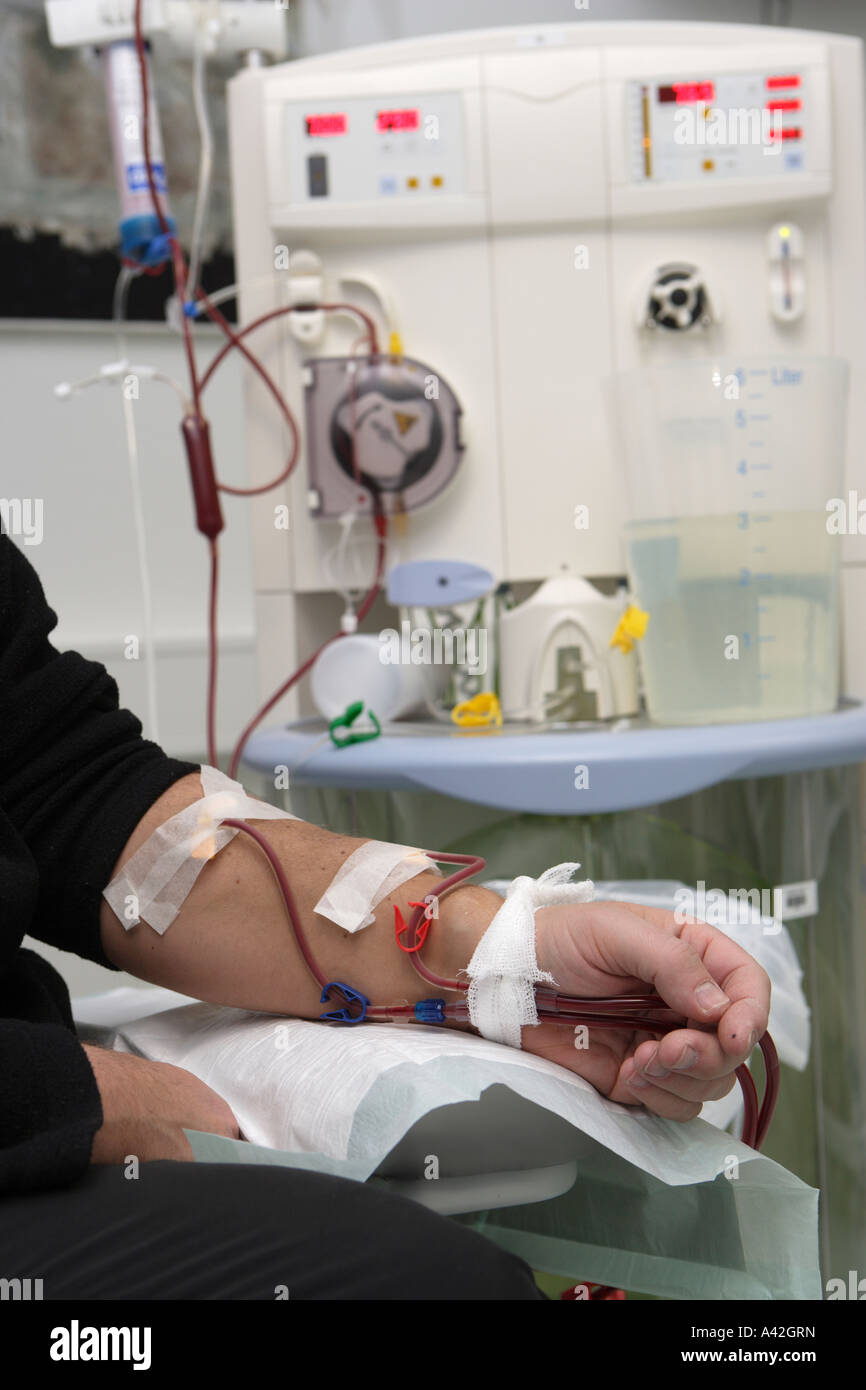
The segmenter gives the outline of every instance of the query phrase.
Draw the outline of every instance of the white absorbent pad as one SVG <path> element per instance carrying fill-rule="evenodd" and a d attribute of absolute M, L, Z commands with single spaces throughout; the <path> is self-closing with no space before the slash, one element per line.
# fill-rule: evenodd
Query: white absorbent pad
<path fill-rule="evenodd" d="M 491 1086 L 504 1086 L 529 1104 L 525 1124 L 541 1134 L 551 1124 L 549 1164 L 563 1162 L 563 1121 L 578 1165 L 576 1186 L 564 1197 L 496 1215 L 494 1237 L 546 1270 L 678 1298 L 820 1298 L 817 1231 L 817 1193 L 786 1171 L 701 1119 L 683 1126 L 607 1100 L 582 1079 L 554 1063 L 474 1036 L 432 1027 L 380 1024 L 340 1027 L 197 1004 L 122 1025 L 114 1046 L 189 1069 L 222 1095 L 232 1107 L 247 1143 L 192 1135 L 196 1157 L 205 1161 L 272 1162 L 366 1180 L 424 1115 L 438 1110 L 440 1178 L 447 1178 L 452 1154 L 471 1152 L 474 1106 L 440 1110 L 477 1100 Z M 510 1167 L 506 1142 L 500 1167 Z"/>

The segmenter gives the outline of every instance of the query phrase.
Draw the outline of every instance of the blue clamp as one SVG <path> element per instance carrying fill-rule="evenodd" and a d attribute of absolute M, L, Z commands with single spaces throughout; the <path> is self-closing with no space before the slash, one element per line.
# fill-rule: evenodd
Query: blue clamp
<path fill-rule="evenodd" d="M 364 1020 L 370 1001 L 366 996 L 342 982 L 332 981 L 325 984 L 320 997 L 320 1002 L 328 1001 L 332 991 L 337 991 L 343 996 L 345 1003 L 343 1008 L 320 1014 L 320 1020 L 350 1023 L 357 1023 Z M 354 1002 L 361 1004 L 361 1012 L 357 1014 L 349 1013 L 349 1006 Z"/>
<path fill-rule="evenodd" d="M 172 242 L 176 229 L 174 220 L 168 216 L 165 220 L 169 235 L 163 232 L 161 223 L 153 212 L 125 218 L 120 224 L 121 254 L 123 258 L 147 267 L 154 267 L 171 260 Z"/>
<path fill-rule="evenodd" d="M 414 1011 L 416 1020 L 421 1023 L 444 1023 L 446 1018 L 445 1011 L 445 1000 L 440 998 L 431 998 L 416 1002 Z"/>

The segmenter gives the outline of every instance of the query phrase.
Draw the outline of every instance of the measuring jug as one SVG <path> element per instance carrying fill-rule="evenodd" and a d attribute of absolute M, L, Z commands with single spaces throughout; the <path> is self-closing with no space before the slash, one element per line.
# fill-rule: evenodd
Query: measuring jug
<path fill-rule="evenodd" d="M 746 359 L 729 357 L 669 367 L 637 369 L 617 377 L 615 392 L 628 486 L 630 519 L 625 527 L 626 563 L 636 602 L 651 615 L 640 654 L 649 717 L 662 724 L 696 724 L 793 717 L 828 712 L 836 707 L 839 693 L 839 568 L 841 537 L 828 530 L 828 503 L 842 497 L 848 366 L 841 358 Z"/>

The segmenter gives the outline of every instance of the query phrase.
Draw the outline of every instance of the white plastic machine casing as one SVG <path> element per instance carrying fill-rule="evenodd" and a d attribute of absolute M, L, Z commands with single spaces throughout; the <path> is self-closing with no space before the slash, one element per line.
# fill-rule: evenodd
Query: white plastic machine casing
<path fill-rule="evenodd" d="M 392 307 L 405 352 L 443 373 L 463 406 L 464 462 L 446 491 L 412 515 L 391 559 L 469 559 L 512 581 L 541 581 L 562 569 L 593 578 L 623 575 L 624 488 L 611 440 L 604 382 L 612 373 L 635 366 L 731 353 L 840 355 L 852 362 L 846 486 L 866 497 L 866 312 L 862 46 L 853 38 L 750 25 L 579 23 L 555 27 L 498 29 L 395 42 L 240 73 L 229 86 L 237 266 L 243 321 L 291 301 L 278 247 L 315 253 L 323 267 L 322 293 L 378 312 L 375 296 L 352 276 L 375 282 Z M 304 453 L 288 490 L 290 531 L 273 525 L 281 490 L 252 502 L 262 694 L 271 692 L 339 622 L 340 607 L 321 565 L 339 529 L 309 517 Z M 775 91 L 801 101 L 793 119 L 801 133 L 768 154 L 753 144 L 730 151 L 677 144 L 659 86 L 712 83 L 717 104 L 763 107 Z M 679 332 L 641 328 L 641 310 L 655 268 L 682 260 L 704 275 L 716 323 Z M 279 319 L 252 338 L 303 423 L 302 359 L 349 351 L 361 329 L 342 317 L 305 345 Z M 844 539 L 845 692 L 866 695 L 866 656 L 855 636 L 866 615 L 866 535 Z M 282 470 L 289 446 L 273 403 L 252 375 L 246 396 L 250 482 L 259 485 Z M 805 309 L 796 319 L 774 313 L 773 227 L 794 226 Z M 379 111 L 417 111 L 417 129 L 377 130 Z M 325 156 L 325 191 L 313 192 L 310 156 Z M 287 717 L 309 707 L 288 698 L 276 710 Z M 794 89 L 768 86 L 768 78 L 797 77 Z M 575 529 L 578 506 L 589 508 L 589 528 Z M 438 122 L 438 140 L 425 138 L 430 118 Z"/>

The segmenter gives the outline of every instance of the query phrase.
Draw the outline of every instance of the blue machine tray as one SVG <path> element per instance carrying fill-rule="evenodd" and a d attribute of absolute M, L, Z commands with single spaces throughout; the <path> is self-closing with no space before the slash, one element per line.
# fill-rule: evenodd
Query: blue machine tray
<path fill-rule="evenodd" d="M 269 773 L 282 764 L 297 785 L 319 785 L 358 789 L 431 790 L 466 801 L 517 811 L 565 815 L 615 811 L 661 803 L 730 779 L 766 776 L 866 760 L 866 706 L 847 701 L 834 713 L 806 718 L 720 725 L 667 728 L 632 719 L 610 728 L 560 729 L 530 732 L 518 725 L 500 730 L 462 730 L 443 725 L 409 722 L 387 726 L 380 738 L 339 749 L 321 741 L 327 725 L 319 718 L 261 731 L 248 741 L 244 762 Z"/>

